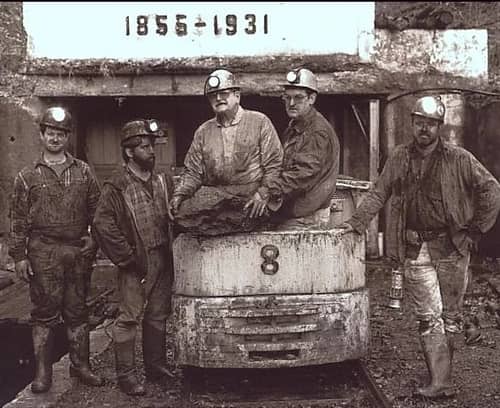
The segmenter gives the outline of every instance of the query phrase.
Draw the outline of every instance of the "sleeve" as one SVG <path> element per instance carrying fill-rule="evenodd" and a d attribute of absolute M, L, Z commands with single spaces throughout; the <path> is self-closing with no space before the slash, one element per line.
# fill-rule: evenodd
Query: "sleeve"
<path fill-rule="evenodd" d="M 394 154 L 387 161 L 380 175 L 375 184 L 372 188 L 362 200 L 352 216 L 346 223 L 350 224 L 357 232 L 362 233 L 365 231 L 369 223 L 385 204 L 391 195 L 394 183 L 399 173 L 398 169 L 401 167 L 401 156 Z"/>
<path fill-rule="evenodd" d="M 123 204 L 120 193 L 109 184 L 105 184 L 97 206 L 92 226 L 92 233 L 102 250 L 110 259 L 116 265 L 122 267 L 126 266 L 134 261 L 134 250 L 128 241 L 122 225 L 120 225 L 120 214 L 125 214 L 126 209 Z"/>
<path fill-rule="evenodd" d="M 308 190 L 315 181 L 316 176 L 321 170 L 324 163 L 323 156 L 327 152 L 331 150 L 329 147 L 329 136 L 326 132 L 320 131 L 316 131 L 305 135 L 302 146 L 298 150 L 295 155 L 292 163 L 283 170 L 278 184 L 278 188 L 283 196 L 290 196 Z"/>
<path fill-rule="evenodd" d="M 16 177 L 14 183 L 14 189 L 11 202 L 10 215 L 10 233 L 9 254 L 13 259 L 16 262 L 26 259 L 26 245 L 28 233 L 29 191 L 27 183 L 22 173 L 19 173 Z"/>
<path fill-rule="evenodd" d="M 261 183 L 261 191 L 263 195 L 267 195 L 270 187 L 276 183 L 279 178 L 282 167 L 283 157 L 283 149 L 275 128 L 269 118 L 265 117 L 262 123 L 260 139 L 260 158 L 264 174 Z"/>
<path fill-rule="evenodd" d="M 475 208 L 473 217 L 469 224 L 469 228 L 473 239 L 478 239 L 477 235 L 487 232 L 495 224 L 500 208 L 500 185 L 493 175 L 471 154 L 470 156 L 470 170 L 472 185 L 475 196 Z"/>
<path fill-rule="evenodd" d="M 88 224 L 92 226 L 92 223 L 99 200 L 100 196 L 100 188 L 97 179 L 95 175 L 88 165 L 85 169 L 87 176 L 88 187 L 87 192 L 87 205 L 89 217 Z"/>
<path fill-rule="evenodd" d="M 205 169 L 203 161 L 202 148 L 203 147 L 201 133 L 197 130 L 194 136 L 193 141 L 186 155 L 184 162 L 185 167 L 182 173 L 174 191 L 173 196 L 191 197 L 202 185 Z"/>

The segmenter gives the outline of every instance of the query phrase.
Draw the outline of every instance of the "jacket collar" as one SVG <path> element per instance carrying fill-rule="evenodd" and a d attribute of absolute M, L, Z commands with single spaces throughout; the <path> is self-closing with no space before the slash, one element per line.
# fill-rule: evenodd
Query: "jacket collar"
<path fill-rule="evenodd" d="M 418 148 L 417 147 L 415 141 L 412 141 L 409 145 L 409 153 L 411 158 L 421 157 L 422 155 Z M 436 153 L 435 152 L 440 154 L 444 152 L 445 148 L 445 145 L 442 140 L 439 136 L 437 144 L 435 148 L 430 154 Z"/>
<path fill-rule="evenodd" d="M 64 163 L 64 164 L 66 167 L 70 167 L 75 162 L 75 158 L 70 154 L 71 153 L 65 152 L 66 160 Z M 48 167 L 49 166 L 45 161 L 43 157 L 43 151 L 39 156 L 35 164 L 35 168 L 39 166 L 44 166 Z"/>

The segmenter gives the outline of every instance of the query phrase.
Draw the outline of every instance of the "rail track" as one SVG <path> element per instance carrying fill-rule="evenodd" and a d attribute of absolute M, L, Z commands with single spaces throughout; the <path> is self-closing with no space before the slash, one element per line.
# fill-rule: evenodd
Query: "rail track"
<path fill-rule="evenodd" d="M 361 360 L 355 360 L 342 363 L 308 367 L 292 368 L 258 369 L 211 369 L 185 368 L 182 393 L 185 407 L 261 408 L 290 408 L 323 407 L 334 408 L 338 407 L 361 408 L 389 408 L 393 406 L 378 386 Z"/>

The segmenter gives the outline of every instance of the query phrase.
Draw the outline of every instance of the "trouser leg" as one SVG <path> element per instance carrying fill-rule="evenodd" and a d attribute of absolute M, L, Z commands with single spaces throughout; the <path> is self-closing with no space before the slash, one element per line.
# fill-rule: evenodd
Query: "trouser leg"
<path fill-rule="evenodd" d="M 172 373 L 167 366 L 166 357 L 166 321 L 170 312 L 171 290 L 172 277 L 170 264 L 165 256 L 165 251 L 153 250 L 149 254 L 149 268 L 150 278 L 154 282 L 150 289 L 142 326 L 143 332 L 143 351 L 146 379 L 150 381 L 156 381 L 164 379 L 166 376 L 173 377 Z"/>
<path fill-rule="evenodd" d="M 71 363 L 70 368 L 70 376 L 77 377 L 84 383 L 93 386 L 100 386 L 104 384 L 104 380 L 92 372 L 90 368 L 89 355 L 90 348 L 89 339 L 88 310 L 86 304 L 86 300 L 89 289 L 91 273 L 90 264 L 91 260 L 81 256 L 79 247 L 72 247 L 66 246 L 62 248 L 65 261 L 65 285 L 63 315 L 67 326 L 66 330 L 69 346 L 69 354 Z"/>
<path fill-rule="evenodd" d="M 417 389 L 417 394 L 431 398 L 454 395 L 453 388 L 451 382 L 451 353 L 449 340 L 446 336 L 442 317 L 443 305 L 439 281 L 437 272 L 431 261 L 426 244 L 424 243 L 416 260 L 412 261 L 407 261 L 405 269 L 405 282 L 406 292 L 413 304 L 416 316 L 419 323 L 419 330 L 421 343 L 429 373 L 430 381 L 428 386 Z"/>
<path fill-rule="evenodd" d="M 443 318 L 446 331 L 452 333 L 462 333 L 463 307 L 463 301 L 468 283 L 468 269 L 470 261 L 470 254 L 462 255 L 458 253 L 453 253 L 448 257 L 437 262 L 436 268 L 439 281 L 443 305 Z"/>
<path fill-rule="evenodd" d="M 113 327 L 113 335 L 117 377 L 119 386 L 122 391 L 129 395 L 143 395 L 145 391 L 143 386 L 139 381 L 136 374 L 136 366 L 135 349 L 137 330 L 143 311 L 144 303 L 145 299 L 144 294 L 144 289 L 137 275 L 134 271 L 124 270 L 120 270 L 118 275 L 119 299 L 119 307 L 118 314 Z"/>
<path fill-rule="evenodd" d="M 52 384 L 52 354 L 54 338 L 53 328 L 61 322 L 61 312 L 63 301 L 64 269 L 56 255 L 57 246 L 43 243 L 39 238 L 31 238 L 28 244 L 28 256 L 33 273 L 29 283 L 30 289 L 30 297 L 33 307 L 31 313 L 31 317 L 33 324 L 32 335 L 35 364 L 35 376 L 30 388 L 35 393 L 42 393 L 48 391 Z"/>

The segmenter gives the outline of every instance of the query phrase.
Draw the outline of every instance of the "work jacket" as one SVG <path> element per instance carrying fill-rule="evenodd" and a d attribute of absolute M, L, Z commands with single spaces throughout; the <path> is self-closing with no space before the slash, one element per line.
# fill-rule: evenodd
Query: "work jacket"
<path fill-rule="evenodd" d="M 284 154 L 283 169 L 279 178 L 273 180 L 270 184 L 270 194 L 283 198 L 283 205 L 279 212 L 280 217 L 291 218 L 307 216 L 312 214 L 319 209 L 327 208 L 335 191 L 337 177 L 339 170 L 339 140 L 333 128 L 327 120 L 314 107 L 301 120 L 292 120 L 283 135 Z"/>
<path fill-rule="evenodd" d="M 99 198 L 100 192 L 97 181 L 88 164 L 67 153 L 63 171 L 59 177 L 45 162 L 42 156 L 32 164 L 22 169 L 15 178 L 13 195 L 11 205 L 11 231 L 9 252 L 15 262 L 26 259 L 27 240 L 35 236 L 43 236 L 62 241 L 79 241 L 82 236 L 88 234 L 88 227 L 92 222 Z"/>
<path fill-rule="evenodd" d="M 440 177 L 442 198 L 449 236 L 457 250 L 465 255 L 469 250 L 470 239 L 478 241 L 478 234 L 487 232 L 494 224 L 500 209 L 500 185 L 488 170 L 468 151 L 458 146 L 442 142 L 442 146 L 438 173 Z M 396 147 L 394 152 L 388 159 L 374 187 L 361 202 L 348 223 L 360 233 L 364 232 L 370 221 L 391 197 L 390 213 L 386 215 L 390 221 L 386 241 L 387 256 L 402 263 L 405 257 L 406 243 L 406 216 L 408 204 L 408 181 L 411 143 Z"/>
<path fill-rule="evenodd" d="M 244 109 L 240 106 L 230 126 L 235 128 L 234 139 L 230 141 L 231 147 L 225 145 L 222 126 L 215 117 L 203 123 L 196 131 L 191 145 L 186 155 L 184 163 L 185 167 L 184 171 L 176 185 L 174 195 L 179 196 L 191 197 L 202 185 L 214 186 L 221 185 L 243 185 L 258 182 L 266 194 L 268 185 L 279 176 L 283 157 L 283 150 L 276 131 L 269 118 L 262 113 Z M 227 148 L 231 149 L 232 154 L 227 154 Z"/>
<path fill-rule="evenodd" d="M 126 268 L 131 265 L 137 266 L 143 274 L 147 274 L 147 252 L 149 248 L 164 246 L 167 251 L 170 247 L 171 234 L 169 230 L 170 226 L 167 214 L 167 197 L 172 191 L 172 177 L 168 175 L 152 174 L 153 196 L 147 191 L 144 199 L 152 205 L 140 205 L 134 204 L 141 201 L 133 198 L 135 194 L 129 194 L 133 183 L 140 185 L 142 182 L 125 166 L 118 174 L 104 184 L 101 198 L 95 214 L 93 225 L 93 233 L 100 247 L 114 264 L 122 268 Z M 144 223 L 151 225 L 151 229 L 155 230 L 155 234 L 149 234 L 144 228 Z"/>

